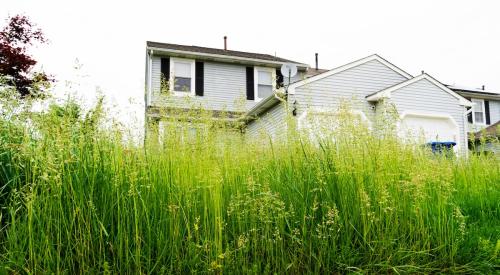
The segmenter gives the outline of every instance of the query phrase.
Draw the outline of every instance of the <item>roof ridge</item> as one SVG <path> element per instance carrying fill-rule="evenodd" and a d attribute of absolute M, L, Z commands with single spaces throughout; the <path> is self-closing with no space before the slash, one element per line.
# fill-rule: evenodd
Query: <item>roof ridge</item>
<path fill-rule="evenodd" d="M 146 41 L 149 43 L 154 43 L 168 45 L 176 46 L 189 47 L 206 49 L 215 50 L 223 50 L 229 52 L 248 53 L 250 53 L 262 55 L 267 55 L 271 57 L 276 57 L 272 55 L 267 53 L 261 53 L 245 51 L 233 50 L 228 49 L 226 50 L 221 48 L 211 47 L 202 46 L 194 45 L 177 44 L 160 42 L 152 41 Z"/>

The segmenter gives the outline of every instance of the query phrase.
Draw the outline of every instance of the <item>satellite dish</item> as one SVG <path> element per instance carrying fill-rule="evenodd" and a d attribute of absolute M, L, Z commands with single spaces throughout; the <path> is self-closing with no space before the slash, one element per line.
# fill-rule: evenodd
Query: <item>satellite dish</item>
<path fill-rule="evenodd" d="M 282 65 L 280 70 L 282 75 L 285 77 L 292 77 L 296 75 L 297 73 L 297 66 L 293 64 L 289 63 L 286 63 Z"/>

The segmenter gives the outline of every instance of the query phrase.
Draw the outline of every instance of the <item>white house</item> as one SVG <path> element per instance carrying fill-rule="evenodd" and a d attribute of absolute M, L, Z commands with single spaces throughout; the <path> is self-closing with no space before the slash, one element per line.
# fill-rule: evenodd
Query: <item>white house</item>
<path fill-rule="evenodd" d="M 160 122 L 169 115 L 160 115 L 160 110 L 177 110 L 201 108 L 213 111 L 215 117 L 221 111 L 229 115 L 227 119 L 237 121 L 243 119 L 246 124 L 244 131 L 245 135 L 250 138 L 256 137 L 258 132 L 263 130 L 275 137 L 285 133 L 287 112 L 294 112 L 290 115 L 299 121 L 338 109 L 340 102 L 347 100 L 351 102 L 353 111 L 369 122 L 373 119 L 381 101 L 393 103 L 400 116 L 400 126 L 412 131 L 424 133 L 426 142 L 439 141 L 449 141 L 456 142 L 456 150 L 465 152 L 468 146 L 467 137 L 468 131 L 476 131 L 476 127 L 485 127 L 500 120 L 500 94 L 445 85 L 428 74 L 413 76 L 378 55 L 372 55 L 330 70 L 312 68 L 306 64 L 270 55 L 210 48 L 151 42 L 147 42 L 146 53 L 146 117 L 149 122 Z M 286 63 L 296 64 L 299 73 L 289 81 L 279 73 L 279 68 Z M 272 92 L 282 85 L 288 86 L 287 104 L 280 104 L 281 100 Z M 168 84 L 163 85 L 167 89 L 162 89 L 162 75 Z"/>

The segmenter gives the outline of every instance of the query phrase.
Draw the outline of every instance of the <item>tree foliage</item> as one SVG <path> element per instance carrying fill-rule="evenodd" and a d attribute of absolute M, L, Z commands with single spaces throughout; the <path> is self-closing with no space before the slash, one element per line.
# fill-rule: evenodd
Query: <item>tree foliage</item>
<path fill-rule="evenodd" d="M 35 72 L 31 70 L 38 63 L 28 52 L 28 48 L 38 43 L 43 44 L 48 43 L 41 29 L 31 22 L 29 18 L 23 15 L 17 15 L 7 19 L 8 23 L 0 32 L 0 75 L 4 77 L 5 83 L 2 84 L 16 87 L 21 97 L 31 96 L 36 97 L 43 96 L 48 87 L 49 83 L 53 81 L 52 77 L 43 72 Z"/>

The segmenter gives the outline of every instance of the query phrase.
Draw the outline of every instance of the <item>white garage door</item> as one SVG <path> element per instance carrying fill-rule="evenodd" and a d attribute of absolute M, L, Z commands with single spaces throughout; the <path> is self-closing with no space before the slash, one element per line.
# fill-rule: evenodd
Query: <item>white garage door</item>
<path fill-rule="evenodd" d="M 416 141 L 431 142 L 437 141 L 444 142 L 452 141 L 458 143 L 459 139 L 459 134 L 458 127 L 454 120 L 450 117 L 437 115 L 429 115 L 407 114 L 402 117 L 400 131 L 405 137 Z M 456 149 L 459 146 L 455 146 Z"/>
<path fill-rule="evenodd" d="M 313 140 L 319 138 L 329 138 L 337 132 L 339 127 L 349 129 L 349 126 L 364 129 L 363 127 L 370 129 L 371 125 L 364 112 L 358 110 L 342 111 L 343 112 L 335 111 L 309 110 L 302 113 L 298 118 L 298 128 L 310 136 Z"/>

